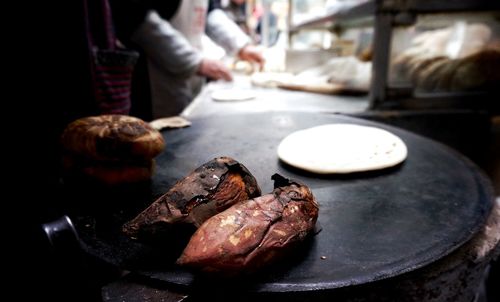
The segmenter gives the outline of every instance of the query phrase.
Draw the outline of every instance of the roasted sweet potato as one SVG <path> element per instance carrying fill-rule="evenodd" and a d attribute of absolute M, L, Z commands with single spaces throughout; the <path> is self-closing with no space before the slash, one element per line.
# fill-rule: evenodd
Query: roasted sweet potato
<path fill-rule="evenodd" d="M 124 232 L 131 237 L 141 239 L 141 237 L 154 238 L 156 234 L 165 234 L 169 232 L 175 234 L 175 230 L 186 229 L 192 229 L 191 233 L 207 219 L 223 211 L 236 203 L 262 195 L 256 180 L 246 167 L 229 157 L 218 157 L 204 164 L 179 181 L 167 192 L 136 217 L 122 227 Z"/>
<path fill-rule="evenodd" d="M 198 269 L 207 272 L 214 272 L 231 275 L 252 272 L 284 255 L 291 247 L 305 239 L 308 234 L 312 233 L 318 216 L 318 206 L 310 189 L 304 185 L 275 174 L 272 178 L 275 182 L 275 188 L 272 193 L 236 204 L 225 211 L 207 220 L 194 234 L 178 260 L 178 264 Z"/>

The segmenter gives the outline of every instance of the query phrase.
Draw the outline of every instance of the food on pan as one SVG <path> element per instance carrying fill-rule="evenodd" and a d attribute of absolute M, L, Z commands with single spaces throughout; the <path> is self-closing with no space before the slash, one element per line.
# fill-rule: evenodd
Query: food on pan
<path fill-rule="evenodd" d="M 63 132 L 61 139 L 63 154 L 63 166 L 69 174 L 77 173 L 107 184 L 120 184 L 148 180 L 152 175 L 155 166 L 153 158 L 163 151 L 165 147 L 165 142 L 161 134 L 147 123 L 140 119 L 134 117 L 121 115 L 103 115 L 82 118 L 70 123 Z"/>
<path fill-rule="evenodd" d="M 177 261 L 178 264 L 208 272 L 215 272 L 228 275 L 249 273 L 269 264 L 284 256 L 294 247 L 312 233 L 318 216 L 318 206 L 310 189 L 303 184 L 285 178 L 275 173 L 272 178 L 275 182 L 275 188 L 272 193 L 238 203 L 221 213 L 214 216 L 206 221 L 195 233 Z"/>
<path fill-rule="evenodd" d="M 102 115 L 98 116 L 87 117 L 76 120 L 68 125 L 62 135 L 62 139 L 63 147 L 68 151 L 78 154 L 83 155 L 96 160 L 109 160 L 133 158 L 152 158 L 159 154 L 165 147 L 165 142 L 161 134 L 155 130 L 147 123 L 140 119 L 134 117 L 121 115 Z"/>
<path fill-rule="evenodd" d="M 278 157 L 284 162 L 294 167 L 318 174 L 343 173 L 359 172 L 380 169 L 396 165 L 404 161 L 407 156 L 407 149 L 405 143 L 397 136 L 385 130 L 379 128 L 349 124 L 327 124 L 293 132 L 283 139 L 278 147 Z"/>
<path fill-rule="evenodd" d="M 180 116 L 170 116 L 172 117 L 167 117 L 156 119 L 150 122 L 149 123 L 151 127 L 159 131 L 168 128 L 172 129 L 188 127 L 192 124 L 191 123 L 190 121 Z"/>
<path fill-rule="evenodd" d="M 191 229 L 191 233 L 207 219 L 225 210 L 234 204 L 261 195 L 261 191 L 255 178 L 244 165 L 229 157 L 219 157 L 208 162 L 199 167 L 183 179 L 179 180 L 169 191 L 159 198 L 135 218 L 123 226 L 123 231 L 132 238 L 149 239 L 160 236 L 176 235 L 174 231 L 184 228 Z"/>

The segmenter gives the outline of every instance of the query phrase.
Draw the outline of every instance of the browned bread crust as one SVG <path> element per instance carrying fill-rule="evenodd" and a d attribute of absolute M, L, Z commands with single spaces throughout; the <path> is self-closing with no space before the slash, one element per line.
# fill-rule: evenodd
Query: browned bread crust
<path fill-rule="evenodd" d="M 158 155 L 165 147 L 165 142 L 161 134 L 147 123 L 140 119 L 134 117 L 121 115 L 102 115 L 78 119 L 67 126 L 62 135 L 61 141 L 64 151 L 87 157 L 96 160 L 127 160 L 131 158 L 146 159 L 151 159 Z"/>

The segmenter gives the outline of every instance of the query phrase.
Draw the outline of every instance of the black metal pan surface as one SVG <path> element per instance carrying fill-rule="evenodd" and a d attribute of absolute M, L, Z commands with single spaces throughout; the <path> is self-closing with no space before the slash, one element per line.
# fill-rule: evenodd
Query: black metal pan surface
<path fill-rule="evenodd" d="M 167 144 L 166 150 L 157 159 L 157 172 L 151 184 L 143 187 L 130 187 L 114 192 L 99 192 L 99 196 L 91 196 L 93 190 L 81 190 L 79 195 L 68 189 L 69 197 L 88 203 L 86 207 L 79 207 L 71 216 L 87 251 L 111 263 L 172 285 L 190 290 L 208 284 L 207 279 L 184 270 L 173 264 L 180 247 L 168 242 L 161 246 L 148 245 L 131 240 L 121 233 L 122 224 L 137 214 L 158 196 L 165 192 L 177 181 L 204 162 L 219 156 L 230 156 L 241 162 L 255 175 L 264 193 L 272 190 L 271 174 L 277 173 L 302 181 L 312 189 L 320 205 L 319 224 L 322 230 L 303 245 L 290 260 L 244 282 L 247 291 L 267 293 L 325 290 L 365 283 L 398 275 L 426 265 L 448 254 L 467 241 L 483 224 L 491 208 L 493 197 L 490 183 L 470 160 L 443 145 L 407 131 L 381 124 L 334 114 L 304 113 L 261 113 L 257 114 L 220 116 L 193 120 L 190 128 L 163 131 Z M 280 141 L 292 131 L 328 123 L 351 123 L 380 127 L 398 135 L 408 146 L 408 158 L 399 166 L 375 172 L 324 176 L 305 173 L 282 164 L 278 159 L 276 149 Z"/>

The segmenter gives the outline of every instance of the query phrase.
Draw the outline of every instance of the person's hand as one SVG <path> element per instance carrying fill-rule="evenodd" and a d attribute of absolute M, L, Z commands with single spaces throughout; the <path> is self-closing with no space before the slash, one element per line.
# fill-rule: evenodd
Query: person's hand
<path fill-rule="evenodd" d="M 222 62 L 214 60 L 208 59 L 203 59 L 200 64 L 197 71 L 197 75 L 205 76 L 211 79 L 216 80 L 222 79 L 227 81 L 231 81 L 233 79 L 232 75 L 230 71 Z"/>
<path fill-rule="evenodd" d="M 238 53 L 238 57 L 243 60 L 248 61 L 252 63 L 256 63 L 258 64 L 260 69 L 262 70 L 265 60 L 263 56 L 261 51 L 256 47 L 252 45 L 247 45 L 241 49 Z"/>

